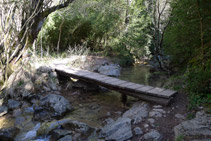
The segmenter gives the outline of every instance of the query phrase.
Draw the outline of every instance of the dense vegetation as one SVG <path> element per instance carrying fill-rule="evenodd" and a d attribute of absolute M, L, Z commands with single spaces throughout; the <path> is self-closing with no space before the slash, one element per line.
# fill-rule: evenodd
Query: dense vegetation
<path fill-rule="evenodd" d="M 2 13 L 9 12 L 8 17 L 1 16 L 2 22 L 0 31 L 1 45 L 0 52 L 0 66 L 2 69 L 6 80 L 7 76 L 7 70 L 9 65 L 15 57 L 19 58 L 24 50 L 28 49 L 39 55 L 48 52 L 52 53 L 56 52 L 57 54 L 65 52 L 70 48 L 79 45 L 85 45 L 84 47 L 90 48 L 92 52 L 99 52 L 106 56 L 113 56 L 118 58 L 126 65 L 138 60 L 142 60 L 147 61 L 159 70 L 169 72 L 181 76 L 185 83 L 185 88 L 191 99 L 192 106 L 197 106 L 203 103 L 210 104 L 211 98 L 210 86 L 211 72 L 211 39 L 210 41 L 211 33 L 211 1 L 206 0 L 133 0 L 77 0 L 73 1 L 65 1 L 57 6 L 47 7 L 45 1 L 34 3 L 33 6 L 26 2 L 9 2 L 2 1 L 1 5 Z M 11 25 L 10 22 L 15 22 L 18 20 L 13 21 L 12 17 L 18 13 L 23 6 L 25 9 L 19 25 Z M 13 4 L 18 5 L 16 9 L 18 12 L 12 13 L 12 8 Z"/>

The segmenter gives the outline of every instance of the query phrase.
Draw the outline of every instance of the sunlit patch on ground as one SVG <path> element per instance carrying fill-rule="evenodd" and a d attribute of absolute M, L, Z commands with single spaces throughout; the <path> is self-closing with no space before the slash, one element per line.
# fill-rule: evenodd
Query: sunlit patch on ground
<path fill-rule="evenodd" d="M 6 116 L 2 116 L 4 117 L 0 117 L 0 129 L 4 128 L 13 127 L 14 125 L 14 119 L 11 119 L 13 118 Z"/>

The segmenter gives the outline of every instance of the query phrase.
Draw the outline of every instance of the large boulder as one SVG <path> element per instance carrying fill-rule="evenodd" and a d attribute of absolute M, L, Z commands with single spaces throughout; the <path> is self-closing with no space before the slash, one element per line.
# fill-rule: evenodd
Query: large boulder
<path fill-rule="evenodd" d="M 145 119 L 148 115 L 149 111 L 149 105 L 147 103 L 143 102 L 136 102 L 136 103 L 132 105 L 134 106 L 123 114 L 123 117 L 127 117 L 133 120 L 133 124 L 137 124 L 141 122 L 143 119 L 144 117 Z"/>
<path fill-rule="evenodd" d="M 196 113 L 196 117 L 195 118 L 191 120 L 185 121 L 181 123 L 175 127 L 174 128 L 175 138 L 182 136 L 186 139 L 187 138 L 189 140 L 197 139 L 197 137 L 203 138 L 211 138 L 211 115 L 209 114 L 207 114 L 203 111 L 201 111 Z"/>
<path fill-rule="evenodd" d="M 45 92 L 56 91 L 60 91 L 61 89 L 59 85 L 59 81 L 57 75 L 57 74 L 53 69 L 49 67 L 42 66 L 40 67 L 36 70 L 35 78 L 34 76 L 34 81 L 35 87 L 37 92 L 41 92 L 41 93 Z"/>
<path fill-rule="evenodd" d="M 101 135 L 101 136 L 99 137 L 104 138 L 107 140 L 113 140 L 122 141 L 130 139 L 133 135 L 132 133 L 131 124 L 131 119 L 129 118 L 120 118 L 116 121 L 112 122 L 111 123 L 106 125 L 102 128 Z"/>
<path fill-rule="evenodd" d="M 99 73 L 110 76 L 116 76 L 116 77 L 120 76 L 120 66 L 115 64 L 111 64 L 109 65 L 101 66 L 98 70 Z"/>
<path fill-rule="evenodd" d="M 34 93 L 35 93 L 35 91 L 33 83 L 31 79 L 33 76 L 32 72 L 26 70 L 22 68 L 21 69 L 17 69 L 9 78 L 7 82 L 6 88 L 6 92 L 5 93 L 9 95 L 12 99 L 19 100 L 20 100 L 29 96 Z"/>
<path fill-rule="evenodd" d="M 40 100 L 40 106 L 42 106 L 48 108 L 52 110 L 57 114 L 59 115 L 57 116 L 60 116 L 66 113 L 67 112 L 72 110 L 72 107 L 68 100 L 63 97 L 63 96 L 55 94 L 49 94 L 47 95 Z"/>

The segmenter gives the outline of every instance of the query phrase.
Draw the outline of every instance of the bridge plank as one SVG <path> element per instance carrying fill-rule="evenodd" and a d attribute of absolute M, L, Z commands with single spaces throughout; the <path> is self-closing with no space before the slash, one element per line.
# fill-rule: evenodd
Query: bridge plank
<path fill-rule="evenodd" d="M 115 78 L 111 78 L 109 79 L 103 80 L 104 83 L 109 83 L 109 84 L 116 81 L 119 81 L 119 79 Z"/>
<path fill-rule="evenodd" d="M 96 78 L 97 81 L 103 82 L 103 81 L 111 79 L 110 77 L 106 76 L 102 77 Z"/>
<path fill-rule="evenodd" d="M 134 85 L 126 86 L 126 88 L 135 90 L 136 89 L 143 87 L 144 85 L 134 83 Z"/>
<path fill-rule="evenodd" d="M 135 90 L 138 92 L 145 92 L 154 88 L 155 87 L 149 86 L 145 86 L 141 87 Z"/>
<path fill-rule="evenodd" d="M 120 84 L 121 87 L 124 87 L 134 85 L 134 83 L 126 81 L 128 83 Z"/>
<path fill-rule="evenodd" d="M 106 76 L 100 75 L 96 74 L 98 75 L 89 74 L 85 76 L 88 78 L 93 79 L 105 77 Z"/>
<path fill-rule="evenodd" d="M 176 94 L 178 92 L 171 90 L 167 89 L 167 90 L 160 92 L 163 94 L 161 95 L 166 95 L 166 96 L 170 97 Z"/>
<path fill-rule="evenodd" d="M 113 85 L 120 87 L 121 84 L 127 83 L 127 81 L 121 80 L 117 80 L 119 81 L 111 82 L 112 86 Z"/>

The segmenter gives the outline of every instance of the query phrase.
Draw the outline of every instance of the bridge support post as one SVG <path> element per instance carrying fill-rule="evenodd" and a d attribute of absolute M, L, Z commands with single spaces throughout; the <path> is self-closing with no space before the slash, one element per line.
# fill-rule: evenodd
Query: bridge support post
<path fill-rule="evenodd" d="M 121 103 L 122 101 L 124 108 L 126 106 L 127 102 L 127 95 L 123 93 L 121 93 Z"/>

